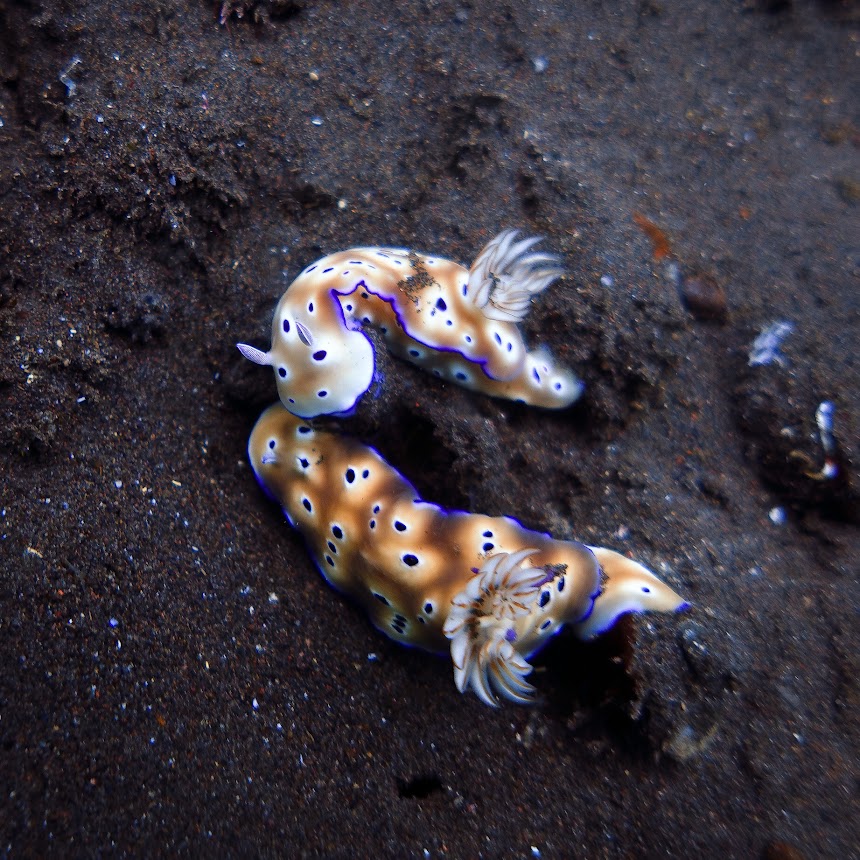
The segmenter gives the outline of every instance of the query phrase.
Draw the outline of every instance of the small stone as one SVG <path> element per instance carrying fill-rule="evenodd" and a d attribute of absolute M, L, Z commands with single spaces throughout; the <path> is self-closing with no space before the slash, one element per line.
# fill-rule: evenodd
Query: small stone
<path fill-rule="evenodd" d="M 855 205 L 860 201 L 860 181 L 849 177 L 837 177 L 834 182 L 837 192 L 842 200 L 848 204 Z"/>
<path fill-rule="evenodd" d="M 843 121 L 841 122 L 823 127 L 821 131 L 821 138 L 828 144 L 832 146 L 840 145 L 851 141 L 858 132 L 850 121 Z"/>
<path fill-rule="evenodd" d="M 768 843 L 765 847 L 762 853 L 762 860 L 804 860 L 804 856 L 793 844 L 783 841 L 775 840 Z"/>
<path fill-rule="evenodd" d="M 786 517 L 785 509 L 781 507 L 777 506 L 771 509 L 768 514 L 769 518 L 774 525 L 781 525 L 785 523 Z"/>
<path fill-rule="evenodd" d="M 727 297 L 721 285 L 712 276 L 705 274 L 695 274 L 682 280 L 681 287 L 681 296 L 686 307 L 696 319 L 721 321 L 725 320 L 727 313 Z"/>

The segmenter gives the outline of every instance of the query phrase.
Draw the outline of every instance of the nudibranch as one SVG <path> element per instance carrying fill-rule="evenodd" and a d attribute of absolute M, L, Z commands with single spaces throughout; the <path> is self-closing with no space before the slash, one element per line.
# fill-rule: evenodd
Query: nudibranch
<path fill-rule="evenodd" d="M 397 248 L 363 247 L 332 254 L 307 267 L 290 285 L 275 308 L 271 347 L 268 353 L 247 344 L 237 344 L 244 356 L 257 364 L 273 366 L 280 399 L 287 410 L 300 417 L 349 413 L 372 383 L 375 367 L 373 346 L 362 327 L 376 326 L 391 351 L 443 379 L 486 394 L 549 408 L 563 408 L 577 400 L 583 385 L 569 370 L 555 366 L 546 349 L 527 350 L 517 324 L 525 317 L 531 301 L 562 273 L 556 256 L 531 250 L 539 238 L 517 239 L 516 229 L 502 232 L 483 249 L 469 270 L 449 260 Z"/>
<path fill-rule="evenodd" d="M 633 611 L 675 611 L 687 605 L 679 595 L 641 565 L 609 549 L 556 539 L 528 529 L 512 518 L 451 511 L 421 499 L 414 487 L 373 449 L 340 434 L 318 430 L 277 403 L 264 412 L 253 429 L 248 448 L 250 463 L 262 488 L 281 505 L 290 523 L 302 533 L 313 558 L 326 580 L 364 606 L 376 627 L 396 641 L 438 652 L 451 651 L 456 685 L 461 692 L 471 688 L 485 703 L 496 706 L 498 696 L 517 702 L 532 701 L 534 689 L 525 679 L 532 669 L 527 659 L 566 623 L 587 639 L 609 628 L 621 614 Z"/>

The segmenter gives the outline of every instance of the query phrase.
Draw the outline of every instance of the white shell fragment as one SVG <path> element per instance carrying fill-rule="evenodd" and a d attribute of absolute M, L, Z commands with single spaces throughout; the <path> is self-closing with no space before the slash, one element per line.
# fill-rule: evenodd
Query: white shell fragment
<path fill-rule="evenodd" d="M 278 302 L 273 321 L 271 349 L 267 352 L 242 344 L 237 345 L 248 360 L 273 367 L 281 401 L 291 413 L 303 417 L 349 412 L 370 385 L 374 374 L 374 348 L 361 327 L 372 326 L 380 330 L 392 352 L 445 380 L 491 395 L 549 408 L 567 407 L 581 395 L 582 384 L 569 370 L 557 367 L 546 351 L 528 352 L 517 325 L 526 315 L 531 301 L 562 273 L 556 256 L 531 250 L 539 238 L 516 239 L 516 230 L 506 230 L 486 245 L 469 270 L 449 260 L 396 248 L 366 247 L 330 254 L 302 271 Z"/>
<path fill-rule="evenodd" d="M 758 366 L 767 365 L 773 362 L 783 365 L 785 360 L 780 351 L 780 347 L 783 341 L 794 329 L 793 323 L 786 321 L 777 321 L 763 329 L 755 338 L 749 352 L 748 366 Z"/>
<path fill-rule="evenodd" d="M 485 703 L 495 706 L 500 698 L 522 703 L 532 701 L 533 688 L 525 679 L 532 670 L 528 659 L 567 623 L 586 639 L 607 629 L 624 612 L 652 610 L 670 612 L 686 606 L 682 598 L 641 565 L 607 549 L 554 539 L 548 534 L 528 530 L 513 518 L 449 511 L 421 499 L 415 488 L 373 449 L 345 436 L 318 430 L 277 403 L 264 412 L 253 429 L 248 448 L 250 463 L 263 489 L 280 503 L 289 521 L 304 535 L 312 557 L 327 581 L 362 604 L 377 627 L 395 640 L 434 651 L 451 652 L 457 689 L 474 691 Z"/>

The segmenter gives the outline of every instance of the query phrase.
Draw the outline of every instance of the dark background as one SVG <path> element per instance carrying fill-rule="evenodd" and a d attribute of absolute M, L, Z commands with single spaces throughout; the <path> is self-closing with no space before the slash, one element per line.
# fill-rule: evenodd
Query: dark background
<path fill-rule="evenodd" d="M 0 2 L 0 568 L 0 855 L 165 853 L 350 857 L 849 857 L 858 843 L 858 282 L 858 6 L 849 2 L 689 0 L 685 2 L 242 2 Z M 530 344 L 543 343 L 586 380 L 583 402 L 561 414 L 527 409 L 446 386 L 393 359 L 384 362 L 385 386 L 343 427 L 375 445 L 431 500 L 456 508 L 517 516 L 529 526 L 631 552 L 694 603 L 683 616 L 630 618 L 593 646 L 563 635 L 537 660 L 541 705 L 492 711 L 454 688 L 450 663 L 390 643 L 321 580 L 297 537 L 259 491 L 244 458 L 247 436 L 260 410 L 276 396 L 270 373 L 241 360 L 237 339 L 267 347 L 271 310 L 293 276 L 322 254 L 360 244 L 400 245 L 467 262 L 504 226 L 544 235 L 569 274 L 536 303 L 524 326 Z M 778 319 L 794 324 L 778 362 L 750 368 L 747 354 L 757 333 Z M 825 398 L 835 404 L 836 478 L 815 477 L 825 462 L 814 413 Z"/>

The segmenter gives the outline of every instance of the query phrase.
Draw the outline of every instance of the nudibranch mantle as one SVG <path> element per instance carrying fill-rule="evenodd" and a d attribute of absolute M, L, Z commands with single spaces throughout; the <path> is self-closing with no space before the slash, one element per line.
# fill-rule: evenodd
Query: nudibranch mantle
<path fill-rule="evenodd" d="M 491 395 L 549 408 L 567 407 L 579 397 L 583 385 L 569 370 L 555 366 L 546 349 L 527 350 L 517 324 L 526 316 L 530 302 L 562 273 L 555 256 L 531 250 L 539 238 L 518 239 L 516 230 L 506 230 L 486 245 L 469 270 L 452 261 L 399 248 L 365 247 L 334 253 L 307 267 L 290 285 L 276 307 L 272 329 L 272 344 L 268 353 L 243 343 L 237 345 L 248 360 L 273 367 L 281 403 L 293 414 L 306 418 L 350 412 L 372 383 L 375 367 L 373 346 L 361 327 L 368 325 L 378 328 L 393 353 L 448 381 Z"/>
<path fill-rule="evenodd" d="M 528 530 L 513 518 L 449 511 L 421 499 L 414 487 L 373 449 L 345 436 L 316 429 L 277 403 L 263 412 L 251 434 L 248 450 L 251 465 L 263 489 L 280 503 L 290 523 L 302 533 L 312 556 L 326 580 L 364 606 L 376 627 L 396 641 L 438 652 L 450 651 L 459 690 L 471 689 L 486 703 L 496 706 L 498 696 L 517 702 L 533 701 L 533 687 L 524 679 L 532 669 L 527 659 L 564 625 L 569 624 L 585 639 L 608 629 L 624 612 L 649 610 L 670 612 L 687 606 L 677 593 L 642 566 L 609 549 L 554 539 L 548 534 Z"/>

